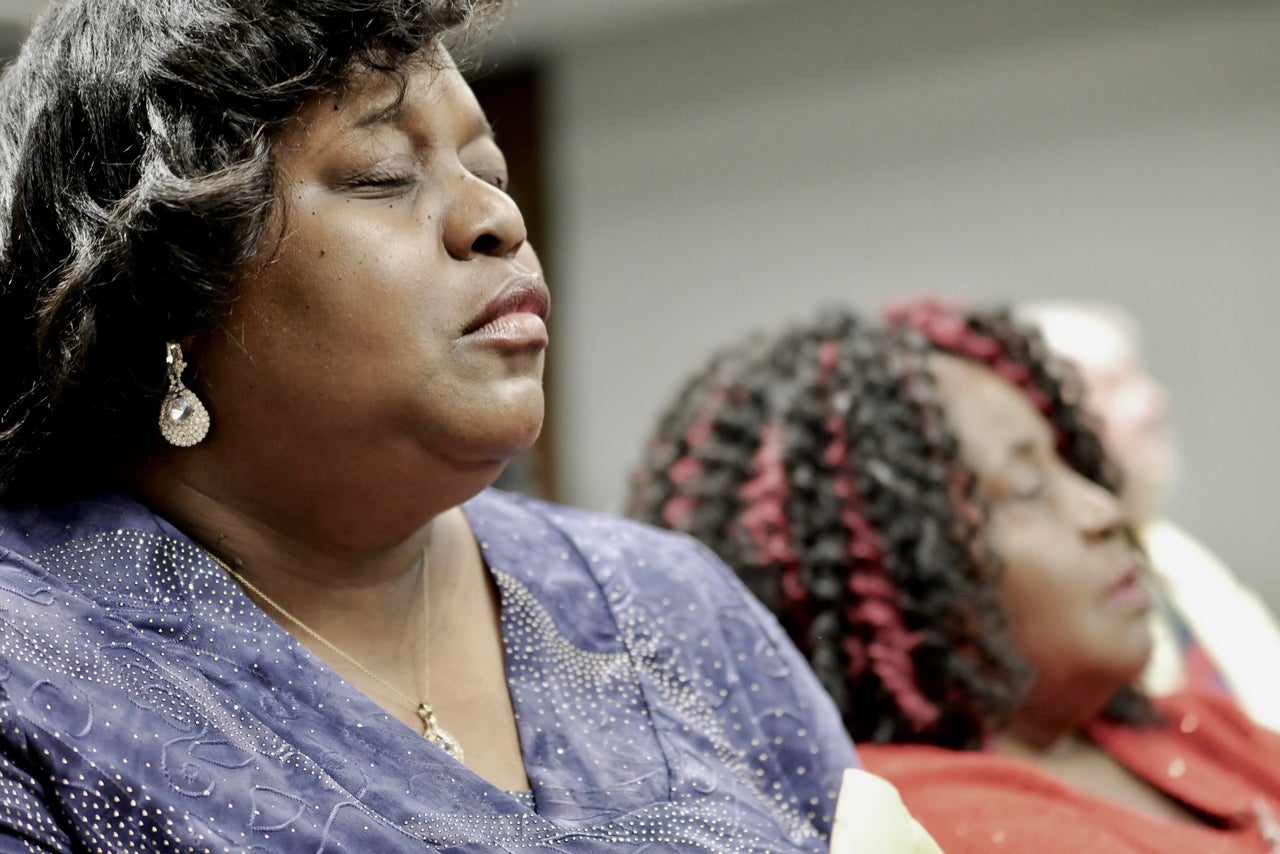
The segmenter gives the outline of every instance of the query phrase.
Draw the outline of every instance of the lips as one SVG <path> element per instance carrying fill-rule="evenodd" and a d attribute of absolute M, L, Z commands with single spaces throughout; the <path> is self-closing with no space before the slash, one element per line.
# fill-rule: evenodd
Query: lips
<path fill-rule="evenodd" d="M 545 327 L 550 308 L 550 294 L 541 276 L 530 274 L 516 277 L 508 281 L 499 292 L 467 326 L 464 330 L 464 335 L 487 334 L 497 334 L 506 329 L 531 325 L 527 322 L 537 318 L 536 325 Z M 520 322 L 520 315 L 526 316 L 526 322 Z"/>
<path fill-rule="evenodd" d="M 1130 563 L 1118 580 L 1108 588 L 1105 599 L 1108 604 L 1123 610 L 1145 613 L 1152 605 L 1151 592 L 1148 587 L 1146 574 L 1143 564 L 1136 560 Z"/>

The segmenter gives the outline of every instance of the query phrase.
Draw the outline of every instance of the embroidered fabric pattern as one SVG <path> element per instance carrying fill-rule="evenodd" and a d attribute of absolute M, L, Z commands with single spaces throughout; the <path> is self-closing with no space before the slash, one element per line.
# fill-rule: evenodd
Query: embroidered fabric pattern
<path fill-rule="evenodd" d="M 652 844 L 656 850 L 823 852 L 841 769 L 856 761 L 833 711 L 745 593 L 719 586 L 723 570 L 685 540 L 585 515 L 550 521 L 502 496 L 488 495 L 466 506 L 501 594 L 508 674 L 532 791 L 519 798 L 493 787 L 355 691 L 263 613 L 205 554 L 155 517 L 67 540 L 62 518 L 15 520 L 0 513 L 0 735 L 7 743 L 0 767 L 0 832 L 21 832 L 54 845 L 112 851 L 191 847 L 220 850 L 335 847 L 419 850 L 423 840 L 458 851 L 594 840 L 598 851 Z M 111 517 L 141 509 L 116 498 Z"/>

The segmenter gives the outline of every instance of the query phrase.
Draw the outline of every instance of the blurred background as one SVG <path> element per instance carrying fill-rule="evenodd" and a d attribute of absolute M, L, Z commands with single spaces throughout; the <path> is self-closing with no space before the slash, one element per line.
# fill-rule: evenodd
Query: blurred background
<path fill-rule="evenodd" d="M 514 188 L 546 263 L 555 299 L 549 379 L 550 416 L 544 442 L 516 474 L 545 495 L 593 509 L 619 510 L 630 469 L 659 408 L 711 349 L 754 328 L 774 327 L 837 301 L 873 307 L 892 295 L 927 291 L 990 300 L 1072 297 L 1112 300 L 1130 309 L 1145 325 L 1148 366 L 1167 385 L 1186 467 L 1168 514 L 1202 539 L 1280 610 L 1280 571 L 1272 567 L 1280 538 L 1280 389 L 1280 4 L 1270 0 L 728 0 L 523 0 L 491 39 L 475 82 L 512 162 Z M 0 0 L 0 53 L 11 56 L 42 1 Z"/>

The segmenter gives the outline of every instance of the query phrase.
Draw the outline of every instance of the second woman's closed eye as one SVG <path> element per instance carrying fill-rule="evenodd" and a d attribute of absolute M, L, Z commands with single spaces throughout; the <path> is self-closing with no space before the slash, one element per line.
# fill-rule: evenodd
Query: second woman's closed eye
<path fill-rule="evenodd" d="M 1005 499 L 1025 503 L 1038 501 L 1046 497 L 1048 489 L 1048 479 L 1042 471 L 1029 465 L 1023 465 L 1007 479 Z"/>

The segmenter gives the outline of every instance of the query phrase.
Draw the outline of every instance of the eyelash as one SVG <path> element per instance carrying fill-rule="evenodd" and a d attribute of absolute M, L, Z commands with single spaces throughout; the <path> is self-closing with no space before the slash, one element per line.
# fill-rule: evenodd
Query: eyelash
<path fill-rule="evenodd" d="M 406 190 L 412 187 L 416 182 L 416 176 L 408 173 L 381 173 L 374 173 L 353 179 L 349 185 L 354 190 L 387 191 Z M 486 174 L 479 170 L 470 172 L 472 175 L 505 193 L 509 191 L 509 178 L 505 174 L 497 172 Z"/>
<path fill-rule="evenodd" d="M 366 179 L 360 182 L 360 186 L 383 188 L 397 188 L 410 186 L 415 180 L 412 176 L 405 175 L 401 176 L 391 176 L 380 178 L 374 178 Z"/>
<path fill-rule="evenodd" d="M 406 172 L 386 171 L 375 171 L 365 175 L 355 176 L 346 184 L 351 190 L 377 196 L 390 195 L 408 190 L 416 183 L 415 176 Z"/>

